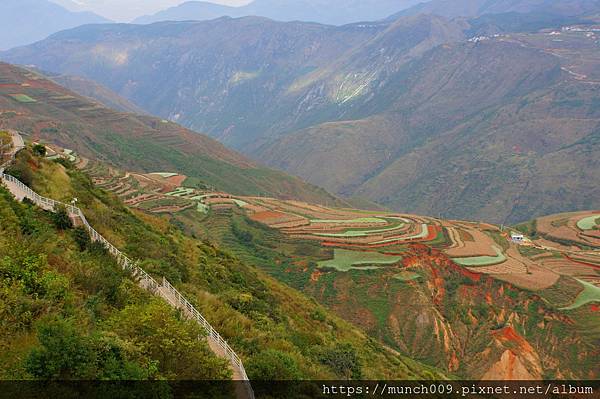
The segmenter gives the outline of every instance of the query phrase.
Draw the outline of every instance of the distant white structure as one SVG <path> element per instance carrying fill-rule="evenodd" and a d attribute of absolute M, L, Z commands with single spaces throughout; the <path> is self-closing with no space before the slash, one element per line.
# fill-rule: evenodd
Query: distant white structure
<path fill-rule="evenodd" d="M 520 244 L 524 243 L 525 239 L 524 235 L 521 234 L 511 233 L 511 238 L 512 242 L 519 244 Z"/>

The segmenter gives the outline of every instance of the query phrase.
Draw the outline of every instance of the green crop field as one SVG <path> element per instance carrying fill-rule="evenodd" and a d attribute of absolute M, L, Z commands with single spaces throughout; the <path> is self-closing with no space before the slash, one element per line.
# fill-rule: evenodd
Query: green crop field
<path fill-rule="evenodd" d="M 29 96 L 24 94 L 11 94 L 10 96 L 17 101 L 21 103 L 36 103 L 37 101 Z"/>
<path fill-rule="evenodd" d="M 401 271 L 403 272 L 397 274 L 393 276 L 393 278 L 404 282 L 411 281 L 415 280 L 421 277 L 418 273 L 407 271 Z"/>
<path fill-rule="evenodd" d="M 151 175 L 156 175 L 164 178 L 168 178 L 178 176 L 178 173 L 159 172 L 158 172 L 154 173 L 151 173 Z"/>
<path fill-rule="evenodd" d="M 560 309 L 562 310 L 573 310 L 578 308 L 586 304 L 594 302 L 600 302 L 600 288 L 588 282 L 582 280 L 576 279 L 579 283 L 583 285 L 584 289 L 576 298 L 572 305 L 566 307 Z"/>
<path fill-rule="evenodd" d="M 428 224 L 422 224 L 422 229 L 421 233 L 418 234 L 413 236 L 404 237 L 400 239 L 396 238 L 388 239 L 380 241 L 375 242 L 372 244 L 383 244 L 396 241 L 405 241 L 413 239 L 421 239 L 427 237 L 429 234 Z"/>
<path fill-rule="evenodd" d="M 394 231 L 402 228 L 404 224 L 400 222 L 400 224 L 387 228 L 369 230 L 355 229 L 346 231 L 343 233 L 320 233 L 315 235 L 323 237 L 341 237 L 345 238 L 352 237 L 366 237 L 370 235 Z"/>
<path fill-rule="evenodd" d="M 582 219 L 577 222 L 577 227 L 582 230 L 585 231 L 594 229 L 594 227 L 598 225 L 598 220 L 600 219 L 600 215 L 592 215 L 594 216 L 587 217 Z"/>
<path fill-rule="evenodd" d="M 498 264 L 507 260 L 501 249 L 495 246 L 493 247 L 497 254 L 495 257 L 491 256 L 470 257 L 462 258 L 454 258 L 453 261 L 458 264 L 464 266 L 488 266 Z"/>
<path fill-rule="evenodd" d="M 180 187 L 175 190 L 175 191 L 167 193 L 166 195 L 170 196 L 179 197 L 192 194 L 195 190 L 191 188 Z"/>
<path fill-rule="evenodd" d="M 324 223 L 333 224 L 337 223 L 341 224 L 348 223 L 357 223 L 361 224 L 374 223 L 385 223 L 385 220 L 380 218 L 356 218 L 358 219 L 340 220 L 320 220 L 322 219 L 311 220 L 311 223 Z"/>
<path fill-rule="evenodd" d="M 237 206 L 241 208 L 248 205 L 248 203 L 242 200 L 237 199 L 233 199 L 233 200 Z"/>
<path fill-rule="evenodd" d="M 396 263 L 400 261 L 403 258 L 399 256 L 392 256 L 374 252 L 365 252 L 340 249 L 334 249 L 334 259 L 318 262 L 319 268 L 330 267 L 342 272 L 346 272 L 353 269 L 358 270 L 372 270 L 379 267 L 355 267 L 361 265 L 372 265 L 377 264 L 388 265 Z"/>

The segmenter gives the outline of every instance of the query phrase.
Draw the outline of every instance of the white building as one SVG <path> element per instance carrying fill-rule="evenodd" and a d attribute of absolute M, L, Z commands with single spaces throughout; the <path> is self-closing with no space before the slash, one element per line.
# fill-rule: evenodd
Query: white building
<path fill-rule="evenodd" d="M 520 234 L 513 233 L 512 232 L 511 237 L 512 242 L 519 244 L 525 243 L 524 242 L 525 238 L 524 235 Z"/>

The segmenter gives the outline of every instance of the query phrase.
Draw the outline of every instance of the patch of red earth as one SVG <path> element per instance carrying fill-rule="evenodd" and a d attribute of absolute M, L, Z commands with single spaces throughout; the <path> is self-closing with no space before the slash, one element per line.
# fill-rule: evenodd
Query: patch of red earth
<path fill-rule="evenodd" d="M 493 304 L 492 303 L 492 297 L 490 292 L 487 292 L 485 296 L 486 303 L 489 305 Z"/>
<path fill-rule="evenodd" d="M 311 274 L 310 278 L 311 282 L 318 282 L 320 278 L 324 273 L 318 270 L 316 270 Z"/>
<path fill-rule="evenodd" d="M 429 225 L 428 228 L 428 233 L 427 237 L 422 240 L 426 242 L 431 241 L 432 241 L 436 238 L 441 231 L 441 227 L 436 225 Z M 420 238 L 419 241 L 421 240 Z"/>
<path fill-rule="evenodd" d="M 575 263 L 591 267 L 595 268 L 600 270 L 600 266 L 595 264 L 586 262 L 572 258 L 569 256 L 565 254 L 564 257 L 570 261 L 574 262 Z"/>
<path fill-rule="evenodd" d="M 187 178 L 187 176 L 183 175 L 176 175 L 178 176 L 173 176 L 166 179 L 166 182 L 177 187 L 180 187 Z"/>
<path fill-rule="evenodd" d="M 280 221 L 284 219 L 289 218 L 290 215 L 281 212 L 273 211 L 265 211 L 263 212 L 258 212 L 250 215 L 250 219 L 258 222 L 262 222 L 266 224 Z"/>
<path fill-rule="evenodd" d="M 534 353 L 534 351 L 530 344 L 521 336 L 516 332 L 512 326 L 508 326 L 493 332 L 492 335 L 499 340 L 504 343 L 510 342 L 517 345 L 520 350 L 527 353 Z"/>
<path fill-rule="evenodd" d="M 590 310 L 594 312 L 600 312 L 600 305 L 595 304 L 591 304 L 590 306 Z"/>

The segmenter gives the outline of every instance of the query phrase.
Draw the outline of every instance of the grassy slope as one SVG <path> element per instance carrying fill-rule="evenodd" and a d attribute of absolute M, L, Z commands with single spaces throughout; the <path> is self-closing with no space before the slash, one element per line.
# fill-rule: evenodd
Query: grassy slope
<path fill-rule="evenodd" d="M 241 356 L 251 377 L 258 378 L 256 365 L 265 350 L 278 350 L 287 354 L 303 378 L 333 378 L 341 376 L 321 361 L 323 354 L 342 343 L 351 344 L 362 364 L 362 375 L 366 378 L 410 378 L 440 376 L 439 372 L 403 357 L 394 355 L 379 344 L 367 338 L 364 333 L 333 315 L 302 294 L 274 280 L 261 271 L 248 266 L 227 253 L 207 243 L 189 238 L 166 219 L 129 211 L 113 196 L 93 187 L 91 181 L 79 171 L 64 168 L 58 164 L 39 160 L 22 152 L 15 169 L 21 173 L 25 170 L 36 171 L 30 175 L 33 188 L 42 194 L 61 200 L 68 200 L 76 195 L 89 221 L 99 232 L 134 259 L 140 259 L 144 268 L 157 277 L 166 276 L 179 287 Z M 282 370 L 284 378 L 287 370 Z"/>
<path fill-rule="evenodd" d="M 16 129 L 48 142 L 52 142 L 74 150 L 87 157 L 103 160 L 128 170 L 142 170 L 150 172 L 177 171 L 194 178 L 200 183 L 237 194 L 268 194 L 281 197 L 305 199 L 316 202 L 336 201 L 333 197 L 323 190 L 283 173 L 259 166 L 204 135 L 194 133 L 178 125 L 147 116 L 120 113 L 106 108 L 85 98 L 81 97 L 34 73 L 8 64 L 0 63 L 0 126 Z M 36 103 L 20 103 L 9 95 L 16 93 L 28 95 L 34 99 Z"/>

